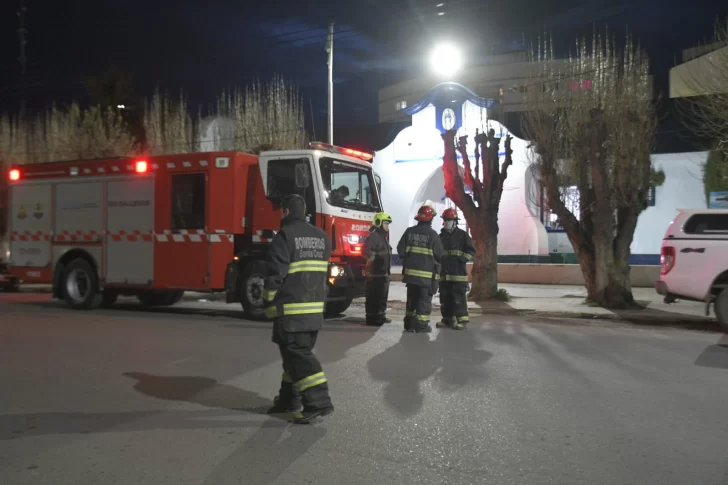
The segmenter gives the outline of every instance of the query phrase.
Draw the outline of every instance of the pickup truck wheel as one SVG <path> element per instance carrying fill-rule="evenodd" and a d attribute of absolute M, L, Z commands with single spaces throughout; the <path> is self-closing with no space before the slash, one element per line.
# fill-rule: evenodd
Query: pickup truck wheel
<path fill-rule="evenodd" d="M 81 309 L 85 310 L 98 308 L 103 303 L 103 295 L 99 292 L 98 277 L 96 272 L 88 261 L 82 258 L 78 258 L 70 262 L 64 269 L 62 277 L 62 288 L 64 298 L 68 306 L 74 309 Z"/>
<path fill-rule="evenodd" d="M 728 333 L 728 288 L 721 290 L 721 292 L 714 301 L 714 311 L 720 326 L 723 331 Z"/>
<path fill-rule="evenodd" d="M 325 318 L 332 318 L 338 316 L 342 314 L 349 308 L 352 303 L 353 299 L 346 299 L 348 300 L 327 302 L 325 306 Z"/>
<path fill-rule="evenodd" d="M 238 286 L 239 296 L 244 313 L 247 318 L 254 320 L 261 320 L 265 318 L 265 304 L 263 296 L 265 276 L 265 262 L 257 261 L 247 265 L 242 272 Z"/>

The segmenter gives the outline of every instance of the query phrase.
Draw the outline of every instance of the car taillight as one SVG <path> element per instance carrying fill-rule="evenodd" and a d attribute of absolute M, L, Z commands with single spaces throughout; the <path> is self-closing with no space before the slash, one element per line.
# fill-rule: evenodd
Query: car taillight
<path fill-rule="evenodd" d="M 663 246 L 661 252 L 661 275 L 665 275 L 671 271 L 675 264 L 676 260 L 676 252 L 674 247 L 668 246 Z"/>

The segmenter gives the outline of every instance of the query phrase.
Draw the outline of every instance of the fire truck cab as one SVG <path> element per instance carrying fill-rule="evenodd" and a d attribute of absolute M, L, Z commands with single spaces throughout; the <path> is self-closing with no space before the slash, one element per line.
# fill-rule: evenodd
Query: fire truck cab
<path fill-rule="evenodd" d="M 364 295 L 365 280 L 362 247 L 374 215 L 381 210 L 380 185 L 371 165 L 371 154 L 314 142 L 308 149 L 264 152 L 258 156 L 232 152 L 197 153 L 11 166 L 8 173 L 9 187 L 10 273 L 27 283 L 52 283 L 54 298 L 64 299 L 71 308 L 86 309 L 113 305 L 119 296 L 136 296 L 143 305 L 156 306 L 171 305 L 180 301 L 185 291 L 224 292 L 227 303 L 240 302 L 248 318 L 263 318 L 263 285 L 267 248 L 280 226 L 280 203 L 285 196 L 298 193 L 306 200 L 309 222 L 325 230 L 332 242 L 326 313 L 334 316 L 347 310 L 353 299 Z"/>

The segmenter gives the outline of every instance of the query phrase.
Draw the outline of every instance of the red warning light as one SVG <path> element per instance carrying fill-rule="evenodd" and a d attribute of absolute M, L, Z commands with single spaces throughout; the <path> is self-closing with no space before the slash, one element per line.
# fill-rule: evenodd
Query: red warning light
<path fill-rule="evenodd" d="M 20 178 L 20 171 L 17 169 L 14 169 L 10 170 L 8 175 L 10 181 L 18 181 Z"/>
<path fill-rule="evenodd" d="M 136 162 L 135 171 L 138 173 L 146 173 L 148 169 L 148 165 L 146 161 L 138 161 Z"/>

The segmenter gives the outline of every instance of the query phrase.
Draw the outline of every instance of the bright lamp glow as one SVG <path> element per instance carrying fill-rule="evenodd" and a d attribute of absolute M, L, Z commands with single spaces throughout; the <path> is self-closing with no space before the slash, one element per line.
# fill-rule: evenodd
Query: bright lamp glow
<path fill-rule="evenodd" d="M 13 169 L 9 171 L 9 179 L 12 181 L 18 181 L 20 178 L 20 171 L 16 169 Z"/>
<path fill-rule="evenodd" d="M 460 51 L 453 44 L 439 44 L 433 51 L 430 60 L 432 70 L 440 76 L 452 76 L 458 72 L 462 64 L 462 59 Z"/>
<path fill-rule="evenodd" d="M 137 161 L 136 164 L 135 169 L 137 173 L 146 173 L 148 169 L 148 165 L 146 161 Z"/>

